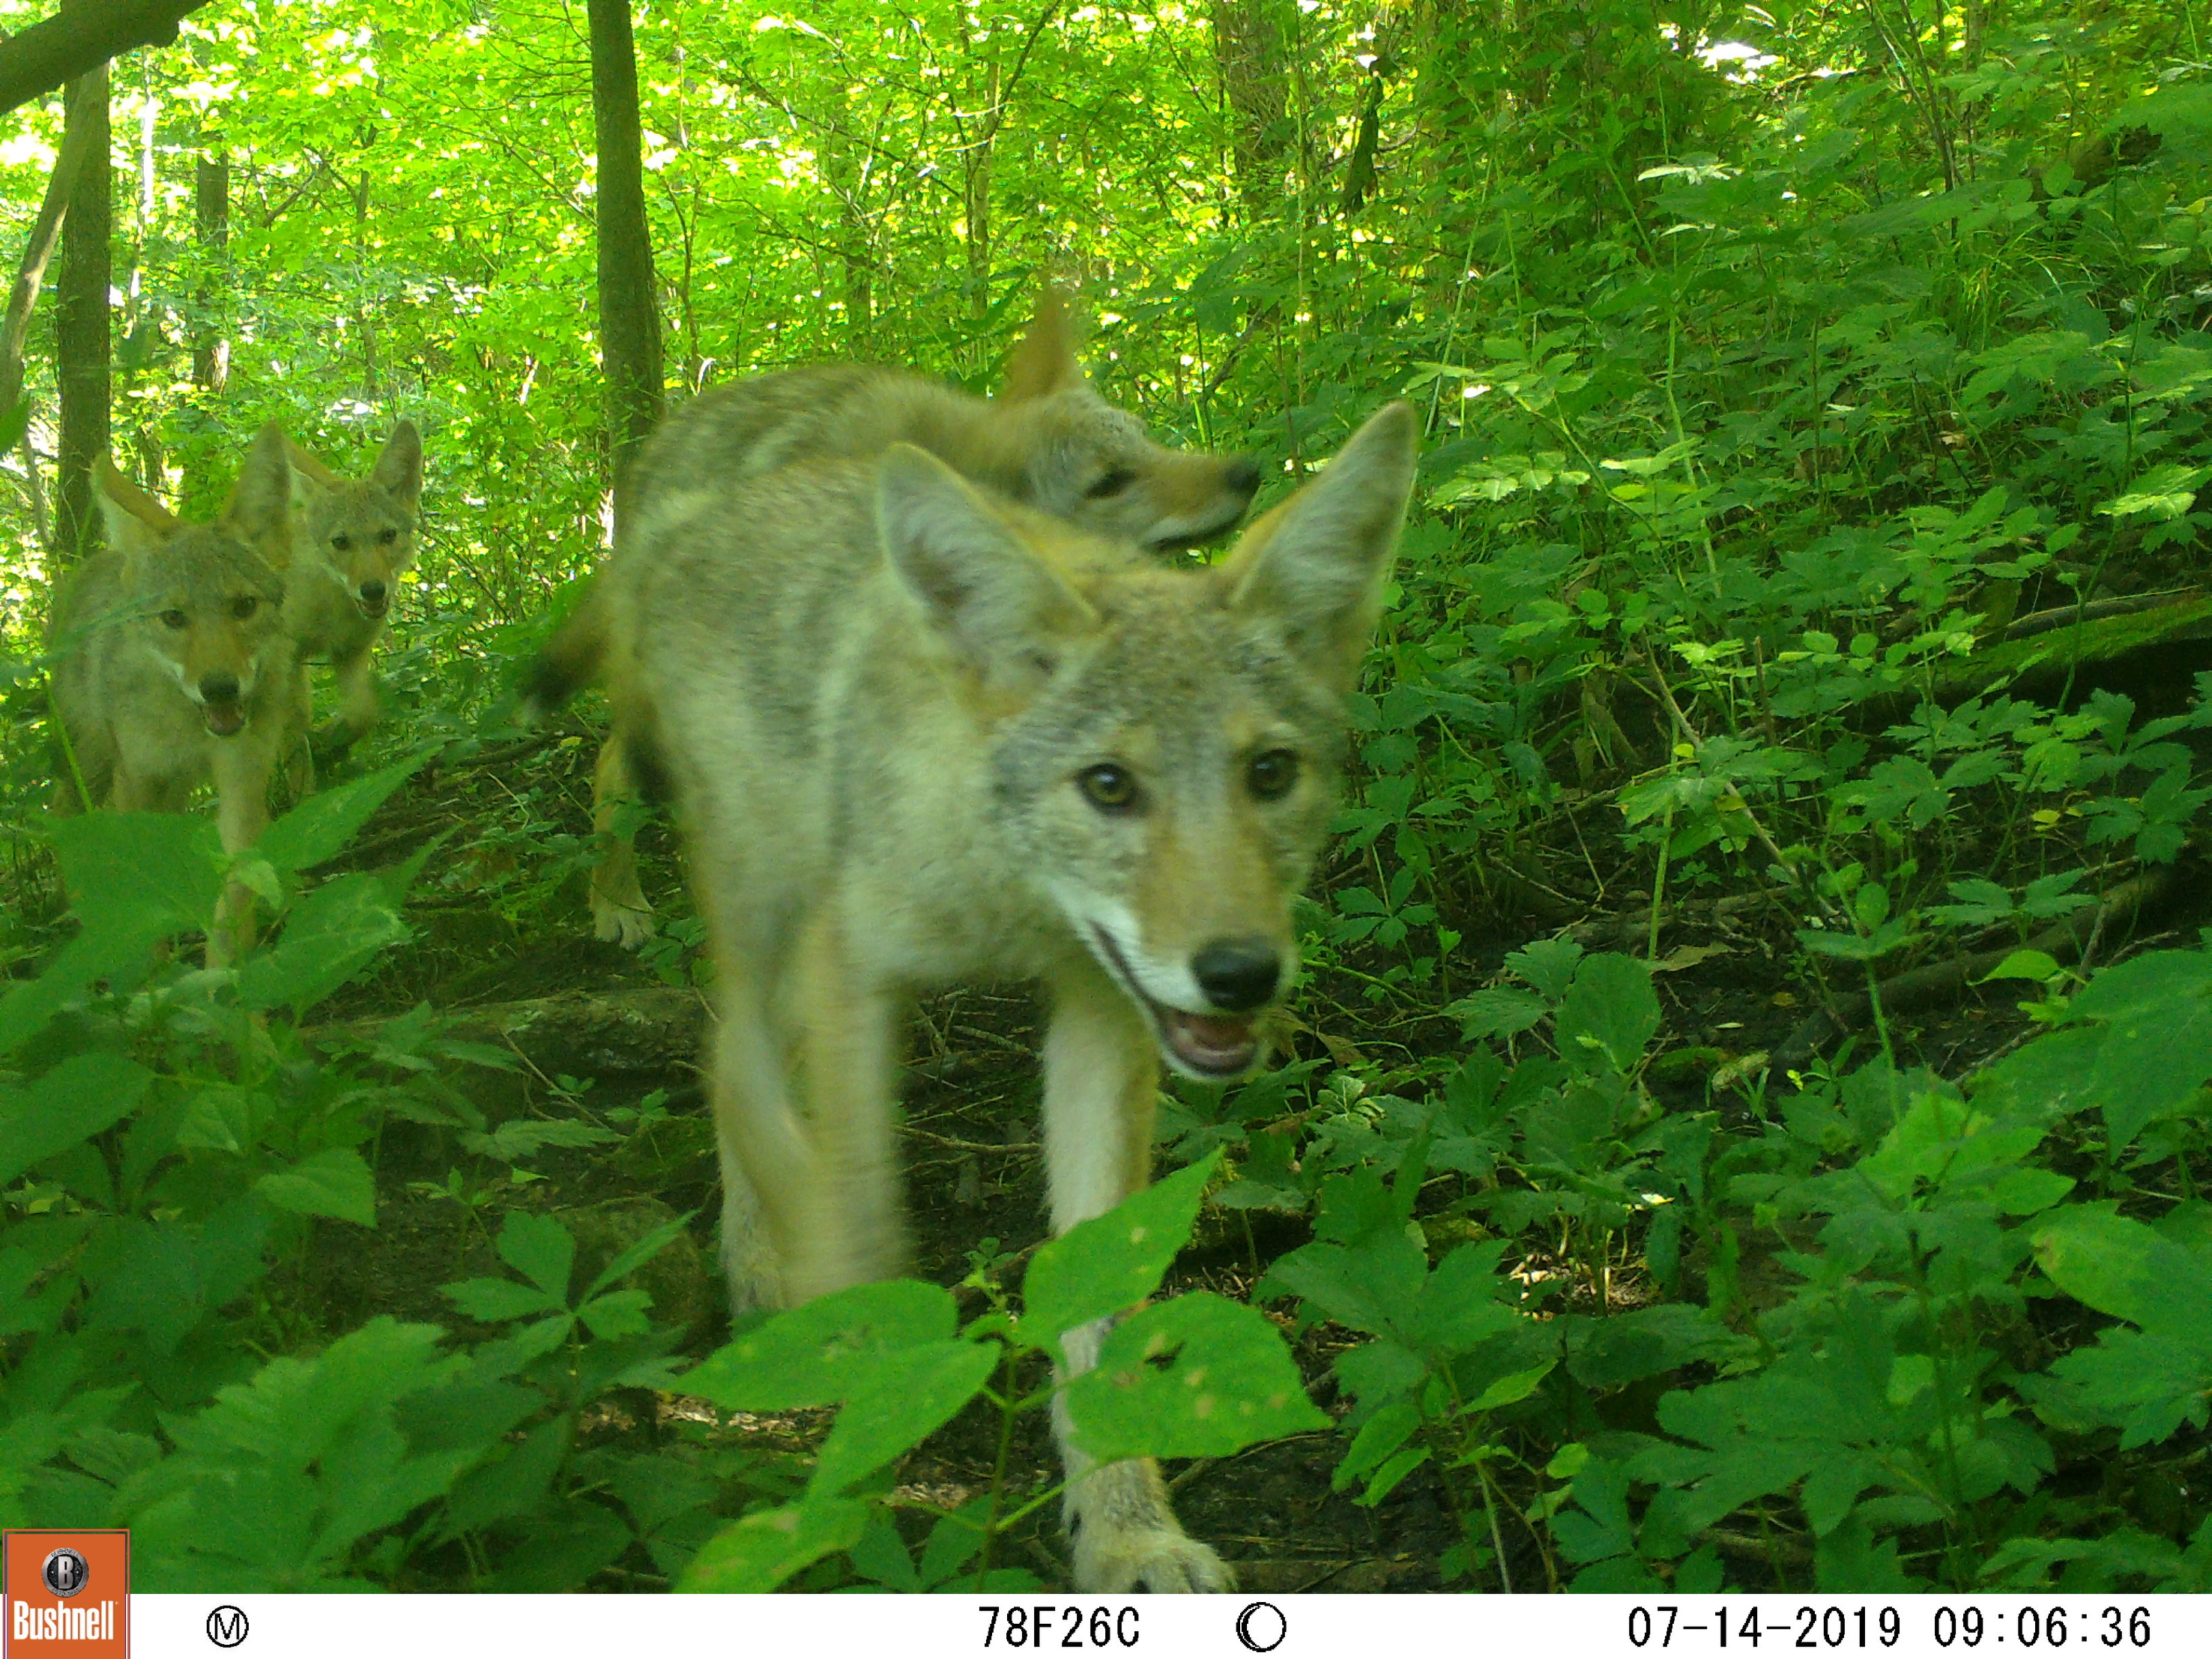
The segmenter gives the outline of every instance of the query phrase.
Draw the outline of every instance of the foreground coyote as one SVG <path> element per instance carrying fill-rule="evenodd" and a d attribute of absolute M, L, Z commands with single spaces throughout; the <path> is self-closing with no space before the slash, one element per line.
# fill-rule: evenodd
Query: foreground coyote
<path fill-rule="evenodd" d="M 988 402 L 904 373 L 873 367 L 818 366 L 742 381 L 697 398 L 658 431 L 638 459 L 631 490 L 641 519 L 683 510 L 694 491 L 723 491 L 802 460 L 873 459 L 896 441 L 928 449 L 971 480 L 1091 531 L 1160 549 L 1194 545 L 1225 533 L 1246 511 L 1261 477 L 1251 459 L 1172 451 L 1150 441 L 1136 418 L 1107 404 L 1087 383 L 1076 354 L 1076 328 L 1062 300 L 1049 289 L 1010 362 L 1005 388 Z M 594 772 L 594 822 L 603 836 L 611 830 L 622 803 L 639 793 L 638 770 L 651 762 L 634 750 L 650 726 L 624 700 L 635 595 L 654 551 L 625 532 L 612 561 L 550 641 L 525 688 L 532 714 L 542 714 L 585 683 L 603 681 L 614 695 L 615 720 Z M 650 915 L 628 838 L 614 838 L 592 878 L 592 908 L 599 935 L 635 947 L 650 931 Z"/>
<path fill-rule="evenodd" d="M 1054 1231 L 1102 1213 L 1147 1182 L 1159 1060 L 1194 1079 L 1235 1078 L 1257 1061 L 1256 1017 L 1289 986 L 1297 963 L 1289 910 L 1329 817 L 1343 708 L 1372 630 L 1413 477 L 1417 421 L 1397 404 L 1370 419 L 1313 483 L 1255 525 L 1218 566 L 1165 568 L 1135 548 L 985 495 L 926 450 L 895 444 L 878 463 L 811 459 L 730 485 L 658 492 L 637 527 L 635 693 L 651 708 L 716 968 L 712 1090 L 725 1190 L 724 1256 L 737 1305 L 784 1305 L 902 1270 L 907 1256 L 893 1146 L 894 1076 L 903 1007 L 915 992 L 957 981 L 1041 979 L 1051 998 L 1042 1109 Z M 1222 1588 L 1227 1569 L 1178 1528 L 1149 1462 L 1090 1468 L 1062 1434 L 1079 1589 Z M 1103 1328 L 1066 1339 L 1071 1369 L 1093 1364 Z"/>
<path fill-rule="evenodd" d="M 102 462 L 98 487 L 109 546 L 76 570 L 58 609 L 52 632 L 55 702 L 65 737 L 53 803 L 64 814 L 109 805 L 118 811 L 182 811 L 198 786 L 214 781 L 222 846 L 234 854 L 253 843 L 266 823 L 270 776 L 285 736 L 295 661 L 293 640 L 283 625 L 284 580 L 242 528 L 281 508 L 290 485 L 282 439 L 265 433 L 254 444 L 228 501 L 212 526 L 182 524 Z M 251 894 L 234 885 L 206 941 L 209 966 L 226 965 L 251 928 Z"/>
<path fill-rule="evenodd" d="M 256 441 L 279 444 L 291 465 L 291 496 L 286 510 L 255 527 L 264 551 L 286 571 L 285 624 L 299 646 L 289 758 L 295 795 L 312 787 L 310 661 L 332 665 L 342 700 L 336 736 L 342 744 L 356 740 L 374 724 L 380 712 L 371 653 L 385 627 L 398 577 L 414 562 L 416 517 L 422 482 L 423 455 L 419 434 L 411 422 L 398 422 L 366 478 L 356 482 L 337 474 L 269 423 Z"/>

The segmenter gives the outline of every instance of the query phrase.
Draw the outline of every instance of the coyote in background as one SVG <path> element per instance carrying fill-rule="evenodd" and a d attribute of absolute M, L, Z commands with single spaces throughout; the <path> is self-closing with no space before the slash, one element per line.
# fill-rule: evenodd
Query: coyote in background
<path fill-rule="evenodd" d="M 303 794 L 313 786 L 311 661 L 332 665 L 342 701 L 336 732 L 341 745 L 355 742 L 375 723 L 379 712 L 372 652 L 386 625 L 396 579 L 414 562 L 416 517 L 423 477 L 423 455 L 419 434 L 410 421 L 397 424 L 365 480 L 347 480 L 297 444 L 274 421 L 263 427 L 256 442 L 278 444 L 290 465 L 290 495 L 249 526 L 266 556 L 286 573 L 285 623 L 299 647 L 287 762 L 293 793 Z"/>
<path fill-rule="evenodd" d="M 185 525 L 101 461 L 97 485 L 110 547 L 86 561 L 70 578 L 51 629 L 55 702 L 66 741 L 52 803 L 63 815 L 106 806 L 120 811 L 183 811 L 198 785 L 215 782 L 222 847 L 234 854 L 252 844 L 266 823 L 270 778 L 286 732 L 295 666 L 294 641 L 283 624 L 285 581 L 243 529 L 282 509 L 291 483 L 281 438 L 265 432 L 253 444 L 229 499 L 213 526 Z M 207 938 L 207 965 L 224 966 L 251 933 L 252 894 L 234 885 Z"/>
<path fill-rule="evenodd" d="M 1261 477 L 1253 459 L 1170 451 L 1149 441 L 1137 418 L 1109 404 L 1089 386 L 1076 355 L 1077 329 L 1063 299 L 1049 289 L 1009 362 L 1005 387 L 988 401 L 901 371 L 864 366 L 815 366 L 744 380 L 698 398 L 659 429 L 636 461 L 631 492 L 638 522 L 685 511 L 697 491 L 722 492 L 802 460 L 872 459 L 895 441 L 917 444 L 986 488 L 1100 534 L 1163 550 L 1197 544 L 1226 532 L 1247 509 Z M 534 663 L 526 685 L 526 715 L 535 718 L 592 680 L 609 685 L 615 718 L 594 770 L 594 825 L 606 837 L 623 802 L 651 783 L 650 714 L 628 696 L 635 595 L 659 544 L 624 530 L 612 558 Z M 635 948 L 651 931 L 650 908 L 640 888 L 629 839 L 613 837 L 591 880 L 597 934 Z"/>
<path fill-rule="evenodd" d="M 725 1196 L 722 1249 L 736 1305 L 784 1305 L 902 1271 L 907 1256 L 893 1139 L 895 1073 L 903 1011 L 915 993 L 958 981 L 1042 980 L 1052 1006 L 1044 1050 L 1043 1132 L 1055 1233 L 1107 1210 L 1148 1181 L 1159 1065 L 1216 1081 L 1247 1073 L 1259 1057 L 1255 1019 L 1291 983 L 1297 964 L 1290 905 L 1325 832 L 1342 743 L 1343 707 L 1371 634 L 1412 481 L 1418 422 L 1402 403 L 1370 419 L 1312 483 L 1257 523 L 1218 566 L 1171 568 L 1036 511 L 993 500 L 924 449 L 895 444 L 878 463 L 812 458 L 731 485 L 655 491 L 629 550 L 637 694 L 651 708 L 716 968 L 712 1087 Z M 1180 1529 L 1148 1462 L 1091 1468 L 1060 1426 L 1079 1590 L 1225 1588 L 1228 1569 Z M 1094 1365 L 1103 1327 L 1066 1337 L 1066 1370 Z"/>

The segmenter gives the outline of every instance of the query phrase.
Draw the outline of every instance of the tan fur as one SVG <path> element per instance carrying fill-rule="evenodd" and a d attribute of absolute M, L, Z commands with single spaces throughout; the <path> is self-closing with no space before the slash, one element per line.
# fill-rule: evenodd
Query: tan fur
<path fill-rule="evenodd" d="M 902 1269 L 907 1259 L 892 1132 L 897 1038 L 911 997 L 929 988 L 971 980 L 1041 980 L 1054 1010 L 1044 1049 L 1044 1132 L 1055 1231 L 1100 1213 L 1146 1183 L 1159 1065 L 1219 1079 L 1255 1063 L 1256 1023 L 1296 971 L 1290 908 L 1330 814 L 1346 694 L 1374 623 L 1411 481 L 1416 421 L 1402 404 L 1370 420 L 1323 472 L 1218 568 L 1164 568 L 1137 549 L 985 494 L 921 448 L 895 444 L 879 461 L 813 458 L 661 503 L 635 550 L 629 695 L 652 715 L 716 966 L 713 1093 L 725 1188 L 723 1255 L 738 1306 L 787 1304 Z M 1068 1447 L 1079 1589 L 1222 1588 L 1229 1574 L 1212 1552 L 1182 1534 L 1149 1464 L 1093 1468 Z M 1066 1369 L 1093 1364 L 1101 1330 L 1070 1334 Z"/>
<path fill-rule="evenodd" d="M 250 504 L 247 518 L 258 544 L 288 574 L 286 622 L 299 646 L 287 763 L 295 794 L 312 787 L 310 662 L 329 663 L 334 670 L 342 707 L 331 738 L 337 747 L 352 743 L 374 726 L 380 713 L 372 655 L 386 626 L 398 578 L 414 562 L 416 520 L 422 480 L 422 450 L 412 422 L 398 423 L 366 478 L 349 480 L 301 447 L 270 422 L 256 441 L 280 445 L 289 465 L 285 492 Z"/>
<path fill-rule="evenodd" d="M 805 460 L 871 459 L 896 441 L 918 444 L 971 480 L 1089 531 L 1162 549 L 1196 544 L 1225 533 L 1244 513 L 1260 478 L 1249 459 L 1170 451 L 1150 441 L 1135 418 L 1109 405 L 1087 384 L 1077 355 L 1079 329 L 1064 300 L 1050 289 L 1009 361 L 1001 392 L 988 402 L 911 374 L 864 366 L 816 366 L 742 382 L 701 397 L 665 424 L 641 453 L 633 478 L 634 517 L 644 532 L 625 528 L 615 556 L 555 635 L 532 671 L 529 700 L 538 713 L 593 679 L 609 686 L 616 717 L 595 775 L 594 823 L 607 852 L 592 877 L 592 909 L 599 936 L 635 946 L 650 933 L 650 908 L 639 885 L 633 848 L 611 832 L 621 806 L 638 788 L 629 748 L 648 715 L 629 690 L 629 619 L 655 521 L 685 514 L 696 491 L 724 489 Z"/>
<path fill-rule="evenodd" d="M 101 806 L 120 811 L 184 811 L 198 786 L 214 782 L 223 848 L 234 854 L 253 844 L 266 824 L 269 780 L 283 738 L 294 670 L 294 643 L 283 623 L 284 579 L 250 543 L 252 501 L 283 483 L 282 449 L 258 443 L 215 526 L 185 525 L 103 462 L 97 483 L 110 546 L 76 569 L 58 606 L 49 646 L 57 658 L 53 694 L 68 743 L 53 793 L 54 810 L 65 815 Z M 234 884 L 208 934 L 207 964 L 224 966 L 251 937 L 252 893 Z"/>

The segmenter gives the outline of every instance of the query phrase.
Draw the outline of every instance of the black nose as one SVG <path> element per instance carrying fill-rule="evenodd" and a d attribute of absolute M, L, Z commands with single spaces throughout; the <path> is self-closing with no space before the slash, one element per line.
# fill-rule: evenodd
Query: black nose
<path fill-rule="evenodd" d="M 1261 470 L 1257 458 L 1245 457 L 1231 462 L 1224 476 L 1230 488 L 1248 496 L 1256 491 L 1261 477 Z"/>
<path fill-rule="evenodd" d="M 383 603 L 386 593 L 386 586 L 383 581 L 371 580 L 362 583 L 359 589 L 360 597 L 363 602 L 373 605 Z"/>
<path fill-rule="evenodd" d="M 234 677 L 225 674 L 204 676 L 198 684 L 201 696 L 205 703 L 225 704 L 237 702 L 240 692 L 239 683 Z"/>
<path fill-rule="evenodd" d="M 1280 980 L 1281 968 L 1275 949 L 1261 940 L 1219 940 L 1206 945 L 1192 958 L 1192 971 L 1201 989 L 1216 1008 L 1242 1012 L 1255 1009 L 1266 1004 L 1273 994 Z"/>

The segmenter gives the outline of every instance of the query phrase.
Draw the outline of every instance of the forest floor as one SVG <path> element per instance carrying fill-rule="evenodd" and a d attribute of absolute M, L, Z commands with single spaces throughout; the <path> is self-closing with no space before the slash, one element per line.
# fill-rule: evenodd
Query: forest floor
<path fill-rule="evenodd" d="M 592 1215 L 621 1242 L 676 1212 L 693 1215 L 688 1235 L 645 1277 L 659 1319 L 686 1322 L 689 1353 L 708 1353 L 727 1332 L 711 1252 L 717 1196 L 712 1132 L 695 1060 L 705 1003 L 674 954 L 658 965 L 591 937 L 580 867 L 551 890 L 517 844 L 587 846 L 591 739 L 580 727 L 479 763 L 428 770 L 392 798 L 359 836 L 349 861 L 389 865 L 441 831 L 453 832 L 427 870 L 410 912 L 417 936 L 322 1009 L 321 1033 L 360 1035 L 426 1002 L 467 1036 L 511 1050 L 514 1071 L 472 1070 L 464 1082 L 489 1120 L 577 1118 L 635 1126 L 599 1147 L 542 1149 L 519 1172 L 460 1152 L 449 1130 L 392 1121 L 375 1149 L 380 1218 L 374 1231 L 325 1224 L 322 1248 L 270 1291 L 309 1325 L 335 1333 L 378 1314 L 434 1321 L 470 1336 L 439 1287 L 500 1269 L 491 1245 L 499 1213 L 520 1207 L 556 1213 L 591 1248 Z M 1043 1237 L 1045 1205 L 1036 1061 L 1038 1006 L 1018 989 L 959 990 L 927 1000 L 916 1018 L 902 1126 L 917 1273 L 957 1285 L 979 1245 L 1018 1254 Z M 1186 1526 L 1231 1559 L 1245 1587 L 1268 1591 L 1440 1589 L 1437 1557 L 1460 1533 L 1442 1484 L 1422 1468 L 1371 1510 L 1330 1487 L 1342 1440 L 1320 1432 L 1167 1470 Z M 1782 1048 L 1808 1013 L 1809 992 L 1790 981 L 1787 919 L 1708 899 L 1686 904 L 1662 936 L 1662 1050 L 1692 1057 L 1689 1065 L 1654 1067 L 1646 1085 L 1668 1107 L 1745 1111 L 1710 1091 L 1705 1077 L 1732 1059 Z M 1320 967 L 1300 990 L 1301 1050 L 1436 1055 L 1463 1047 L 1441 987 L 1395 992 L 1379 1007 L 1363 974 Z M 634 1391 L 629 1407 L 603 1408 L 586 1423 L 586 1442 L 636 1445 L 686 1419 L 732 1446 L 801 1462 L 828 1427 L 827 1412 L 719 1419 L 702 1403 Z M 1892 1025 L 1899 1055 L 1955 1078 L 2033 1034 L 2014 987 L 1994 984 Z M 1306 1218 L 1266 1211 L 1211 1212 L 1166 1289 L 1207 1288 L 1244 1300 L 1268 1262 L 1312 1237 Z M 989 1486 L 1000 1426 L 978 1402 L 909 1456 L 896 1475 L 904 1496 L 947 1508 Z M 1455 994 L 1495 975 L 1504 954 L 1557 925 L 1472 913 L 1442 919 L 1462 933 Z M 1356 1336 L 1326 1322 L 1299 1333 L 1278 1312 L 1316 1401 L 1340 1414 L 1331 1362 Z M 2187 942 L 2205 906 L 2202 881 L 2127 935 L 2097 942 L 2106 961 L 2159 942 Z M 1013 1493 L 1042 1491 L 1058 1477 L 1042 1417 L 1021 1418 L 1008 1462 Z M 1050 1584 L 1066 1582 L 1055 1504 L 1028 1521 L 1011 1553 Z M 1559 1569 L 1532 1526 L 1504 1538 L 1504 1577 L 1516 1589 L 1557 1587 Z M 1643 951 L 1650 935 L 1635 902 L 1569 925 L 1595 947 Z M 1778 1297 L 1778 1236 L 1747 1242 L 1738 1281 L 1752 1308 Z M 656 824 L 641 833 L 648 890 L 682 913 L 671 838 Z M 1589 1429 L 1650 1428 L 1656 1391 L 1628 1390 Z M 1626 1266 L 1605 1290 L 1610 1311 L 1636 1305 L 1646 1292 Z M 605 1589 L 657 1588 L 653 1576 L 622 1565 L 592 1581 Z M 1588 1278 L 1567 1285 L 1558 1310 L 1599 1311 Z M 1531 1278 L 1565 1273 L 1537 1249 L 1522 1265 Z"/>

